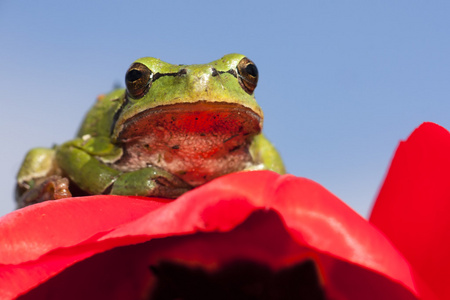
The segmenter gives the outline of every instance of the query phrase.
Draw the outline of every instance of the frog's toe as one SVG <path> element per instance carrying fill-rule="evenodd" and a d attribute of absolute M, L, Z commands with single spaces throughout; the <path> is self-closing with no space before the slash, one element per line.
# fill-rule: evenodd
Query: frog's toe
<path fill-rule="evenodd" d="M 16 200 L 19 208 L 24 207 L 29 205 L 46 201 L 50 200 L 54 200 L 71 197 L 71 193 L 69 189 L 69 181 L 67 178 L 55 175 L 47 178 L 38 183 L 33 187 L 25 191 L 18 186 L 16 190 L 17 195 Z"/>

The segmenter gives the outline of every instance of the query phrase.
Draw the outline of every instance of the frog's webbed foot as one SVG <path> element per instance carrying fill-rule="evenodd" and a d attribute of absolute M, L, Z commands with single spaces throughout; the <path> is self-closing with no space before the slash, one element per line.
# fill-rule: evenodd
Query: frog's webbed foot
<path fill-rule="evenodd" d="M 158 177 L 154 179 L 155 183 L 157 187 L 154 192 L 154 196 L 158 195 L 163 197 L 172 198 L 176 198 L 180 196 L 192 188 L 192 187 L 183 181 L 174 176 L 174 178 Z"/>
<path fill-rule="evenodd" d="M 192 189 L 192 187 L 177 177 L 161 169 L 154 167 L 149 167 L 138 170 L 121 174 L 114 183 L 110 192 L 110 194 L 121 195 L 130 195 L 154 197 L 175 198 Z"/>
<path fill-rule="evenodd" d="M 37 180 L 34 186 L 30 188 L 22 187 L 24 186 L 17 185 L 16 190 L 16 198 L 18 209 L 32 204 L 43 202 L 49 200 L 54 200 L 71 197 L 71 193 L 69 190 L 69 181 L 66 177 L 62 177 L 57 175 L 54 175 L 43 179 Z"/>

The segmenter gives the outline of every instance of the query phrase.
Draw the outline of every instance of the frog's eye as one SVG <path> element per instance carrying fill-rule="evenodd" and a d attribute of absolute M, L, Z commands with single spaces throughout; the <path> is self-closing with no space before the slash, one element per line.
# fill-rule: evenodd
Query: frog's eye
<path fill-rule="evenodd" d="M 237 68 L 238 74 L 239 82 L 241 86 L 247 93 L 251 95 L 256 87 L 258 80 L 258 70 L 256 66 L 251 60 L 246 57 L 244 57 L 238 64 Z"/>
<path fill-rule="evenodd" d="M 134 63 L 128 70 L 125 78 L 127 90 L 128 93 L 132 98 L 137 99 L 143 97 L 148 90 L 151 85 L 152 71 L 148 67 L 143 64 L 139 63 Z"/>

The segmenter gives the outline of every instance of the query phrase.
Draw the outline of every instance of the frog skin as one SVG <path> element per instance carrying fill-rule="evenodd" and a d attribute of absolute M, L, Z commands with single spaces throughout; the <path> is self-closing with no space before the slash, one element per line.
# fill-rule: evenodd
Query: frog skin
<path fill-rule="evenodd" d="M 220 176 L 237 171 L 270 170 L 280 173 L 286 172 L 282 161 L 274 146 L 262 135 L 263 113 L 254 96 L 259 71 L 251 60 L 241 54 L 230 54 L 208 64 L 184 65 L 173 65 L 155 58 L 147 57 L 136 60 L 128 70 L 125 77 L 126 89 L 116 89 L 104 96 L 100 96 L 93 107 L 87 114 L 75 139 L 51 148 L 36 148 L 28 151 L 17 177 L 16 201 L 20 207 L 35 203 L 74 196 L 104 194 L 148 196 L 175 198 L 187 191 Z"/>

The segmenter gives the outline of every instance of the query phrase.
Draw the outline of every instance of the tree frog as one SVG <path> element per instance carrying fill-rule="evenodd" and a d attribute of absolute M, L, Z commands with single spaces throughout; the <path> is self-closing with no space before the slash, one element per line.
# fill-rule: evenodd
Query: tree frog
<path fill-rule="evenodd" d="M 75 139 L 50 148 L 34 148 L 28 152 L 17 175 L 16 201 L 20 207 L 39 202 L 81 195 L 107 194 L 149 196 L 175 198 L 187 191 L 220 176 L 233 172 L 267 169 L 280 173 L 286 172 L 283 163 L 277 151 L 261 132 L 263 123 L 263 112 L 253 96 L 258 80 L 257 66 L 246 56 L 239 54 L 230 54 L 210 63 L 189 65 L 173 65 L 151 57 L 141 58 L 132 63 L 125 75 L 126 89 L 116 89 L 108 94 L 100 96 L 87 114 Z"/>

